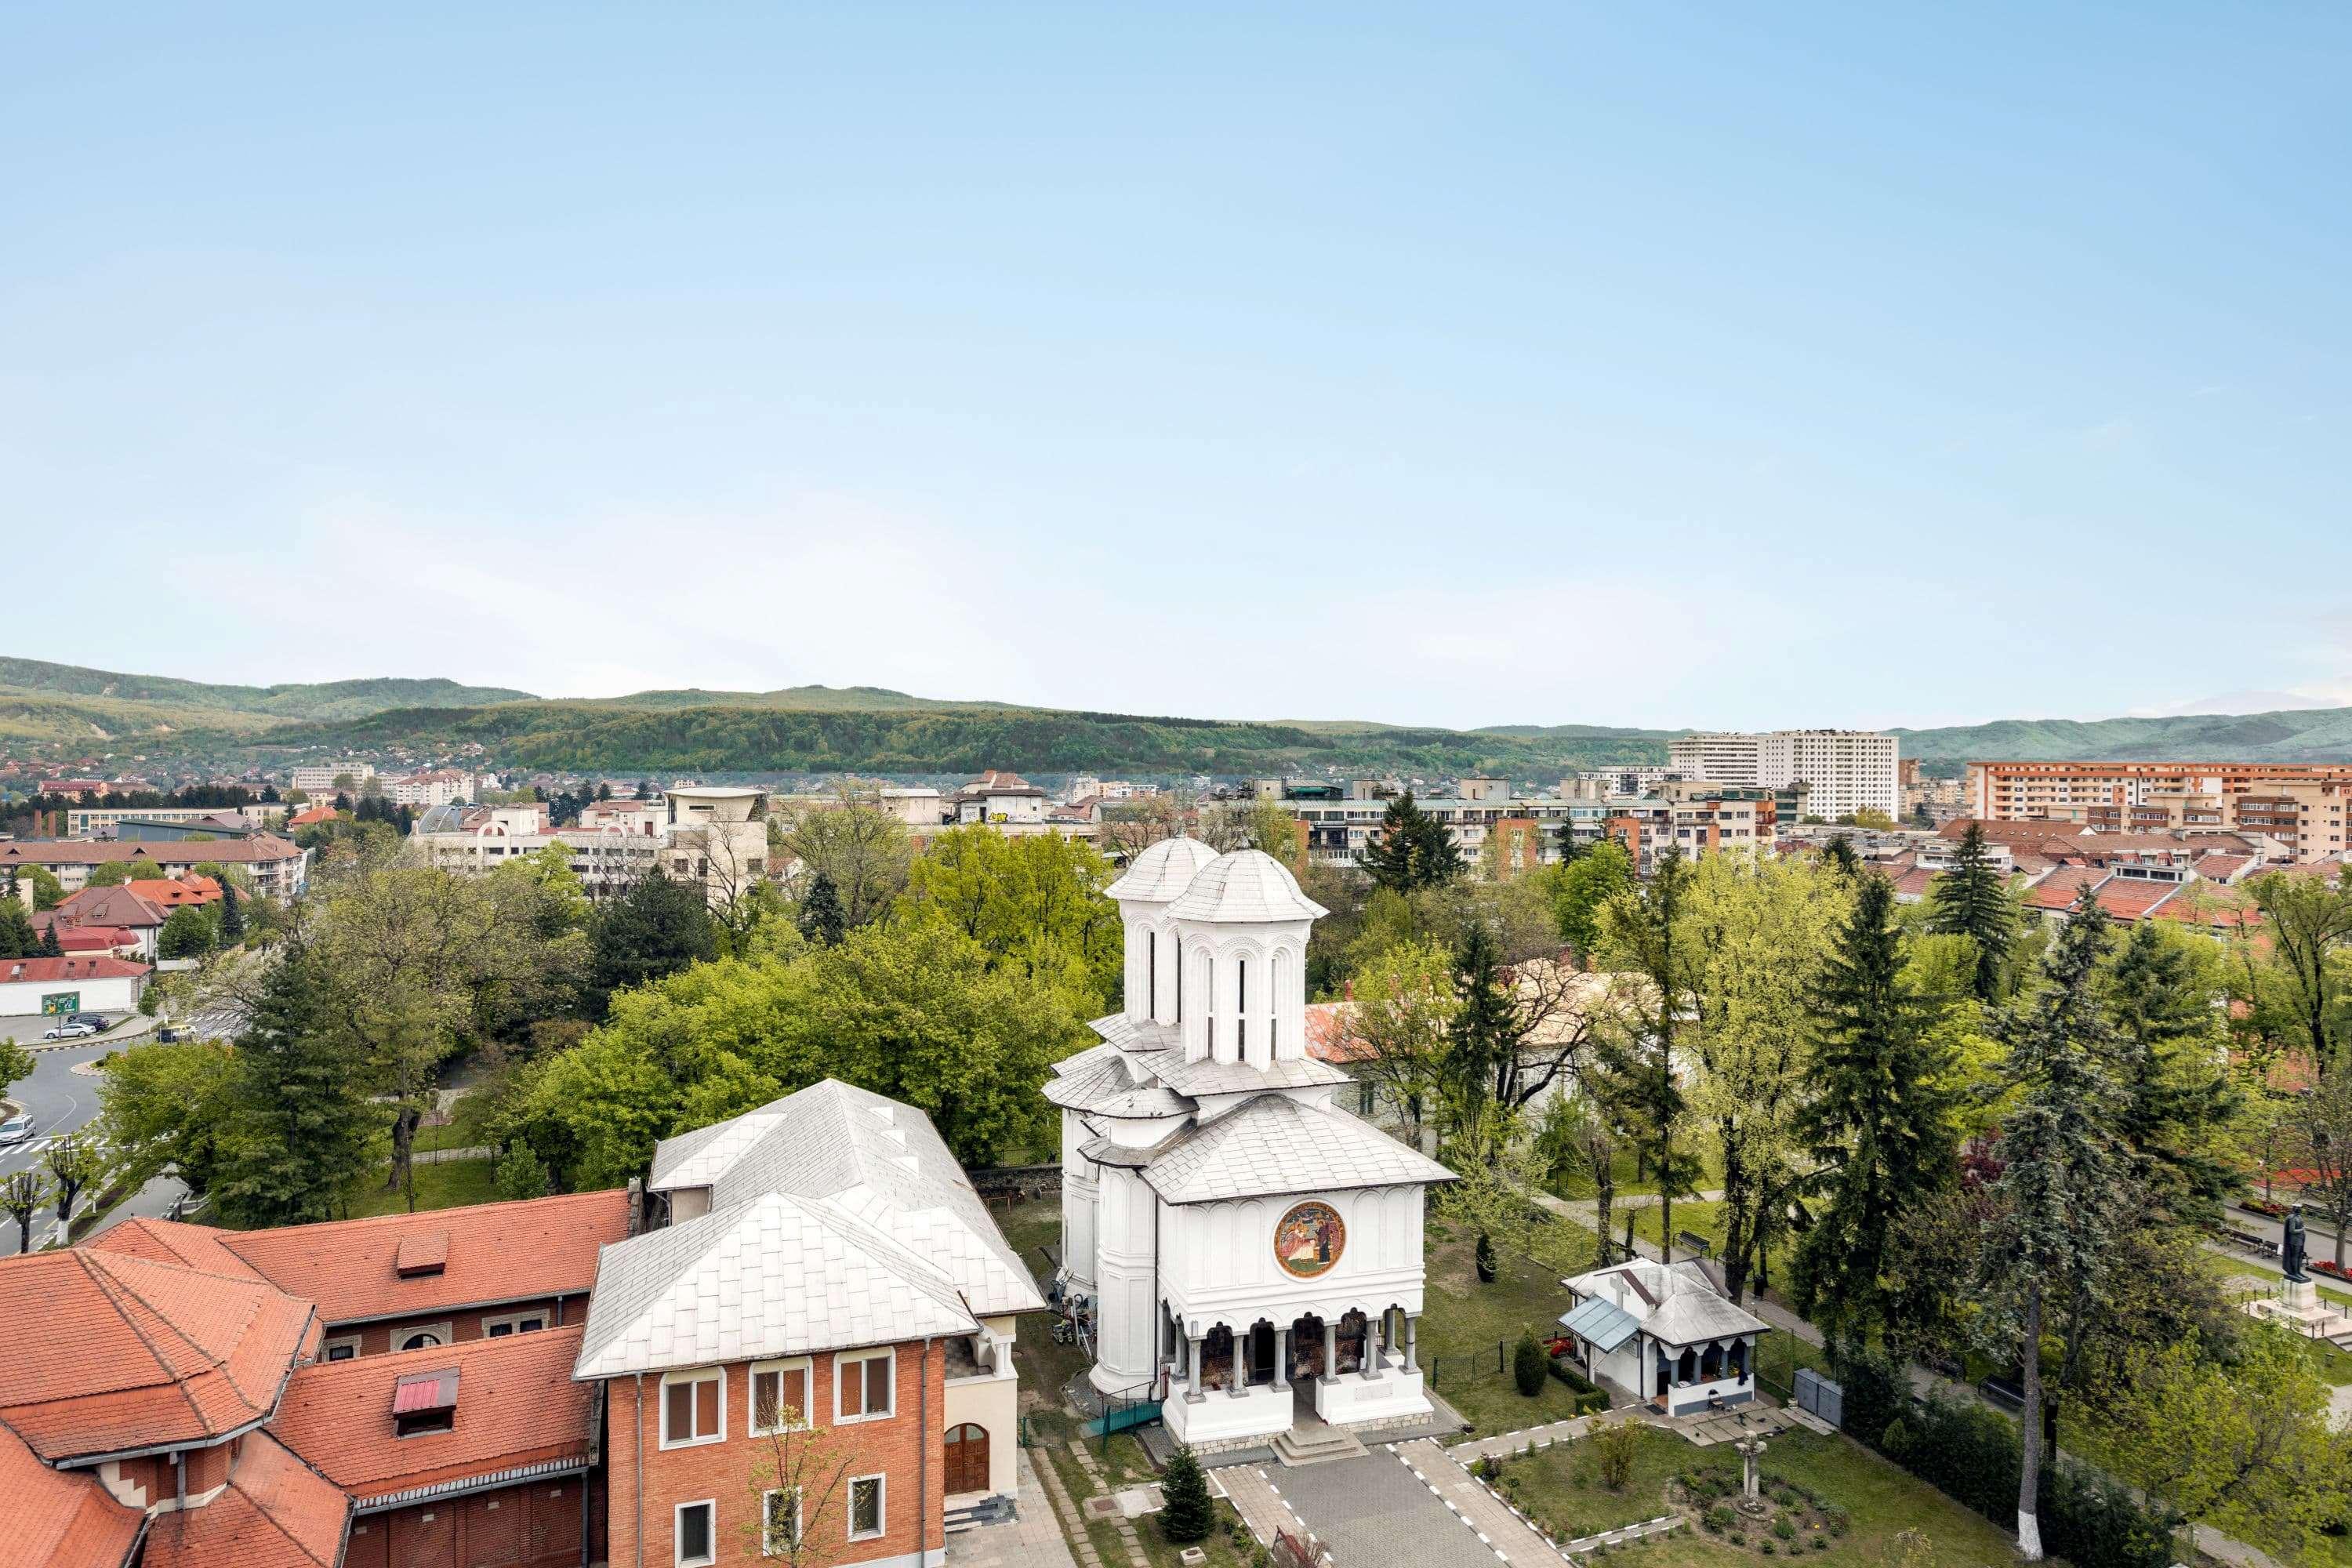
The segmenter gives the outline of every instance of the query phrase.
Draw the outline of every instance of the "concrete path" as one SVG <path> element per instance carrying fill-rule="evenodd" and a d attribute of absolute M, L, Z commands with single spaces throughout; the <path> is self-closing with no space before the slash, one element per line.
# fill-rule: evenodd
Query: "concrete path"
<path fill-rule="evenodd" d="M 1267 1468 L 1252 1465 L 1234 1465 L 1210 1469 L 1211 1488 L 1224 1496 L 1241 1516 L 1255 1541 L 1270 1547 L 1277 1531 L 1303 1540 L 1307 1530 L 1281 1496 Z"/>
<path fill-rule="evenodd" d="M 949 1535 L 946 1541 L 946 1561 L 950 1568 L 1077 1568 L 1028 1451 L 1018 1454 L 1018 1482 L 1013 1520 Z"/>

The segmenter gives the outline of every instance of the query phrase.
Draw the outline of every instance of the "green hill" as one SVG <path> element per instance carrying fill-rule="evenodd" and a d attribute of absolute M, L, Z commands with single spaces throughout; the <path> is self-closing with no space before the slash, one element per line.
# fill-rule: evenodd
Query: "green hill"
<path fill-rule="evenodd" d="M 287 720 L 328 721 L 356 718 L 398 707 L 459 707 L 532 700 L 530 693 L 509 689 L 468 687 L 445 679 L 384 678 L 258 687 L 202 683 L 169 678 L 132 675 L 28 659 L 0 658 L 0 689 L 53 700 L 81 698 L 107 700 L 205 713 L 238 712 Z"/>
<path fill-rule="evenodd" d="M 2080 721 L 2000 721 L 1975 726 L 1897 731 L 1902 754 L 1926 761 L 1958 762 L 1971 760 L 2041 761 L 2045 760 L 2315 762 L 2352 760 L 2352 709 L 2326 709 L 2241 715 L 2199 715 Z"/>

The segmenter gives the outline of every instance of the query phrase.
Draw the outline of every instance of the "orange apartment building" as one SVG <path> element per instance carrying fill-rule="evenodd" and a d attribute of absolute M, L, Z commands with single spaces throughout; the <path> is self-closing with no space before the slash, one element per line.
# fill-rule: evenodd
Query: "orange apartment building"
<path fill-rule="evenodd" d="M 71 1248 L 0 1260 L 0 1318 L 18 1331 L 0 1362 L 0 1568 L 709 1568 L 772 1560 L 779 1531 L 802 1531 L 817 1563 L 938 1568 L 950 1526 L 995 1512 L 1015 1487 L 1018 1394 L 1012 1356 L 1015 1316 L 1045 1302 L 926 1116 L 832 1081 L 659 1146 L 649 1198 L 606 1192 L 255 1232 L 134 1218 Z"/>
<path fill-rule="evenodd" d="M 2259 837 L 2278 848 L 2281 858 L 2305 861 L 2343 855 L 2352 843 L 2352 763 L 2255 763 L 2147 762 L 1979 762 L 1968 764 L 1964 793 L 1969 811 L 1982 821 L 2057 821 L 2105 832 L 2227 831 Z"/>

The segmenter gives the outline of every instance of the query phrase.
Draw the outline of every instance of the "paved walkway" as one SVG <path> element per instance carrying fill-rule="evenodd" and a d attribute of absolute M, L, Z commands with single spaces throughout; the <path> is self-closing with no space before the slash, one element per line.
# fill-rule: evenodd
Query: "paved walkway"
<path fill-rule="evenodd" d="M 1283 1500 L 1266 1468 L 1254 1465 L 1234 1465 L 1210 1470 L 1211 1487 L 1224 1496 L 1241 1516 L 1255 1541 L 1270 1547 L 1276 1533 L 1281 1531 L 1303 1538 L 1307 1528 Z"/>
<path fill-rule="evenodd" d="M 1075 1543 L 1077 1568 L 1104 1568 L 1102 1557 L 1093 1543 L 1079 1510 L 1051 1463 L 1041 1450 L 1025 1450 L 1025 1455 L 1032 1462 L 1032 1473 L 1038 1478 L 1051 1503 L 1053 1513 L 1059 1523 L 1065 1561 L 1070 1558 L 1071 1543 Z M 1132 1558 L 1133 1568 L 1150 1568 L 1138 1549 Z"/>
<path fill-rule="evenodd" d="M 1274 1472 L 1285 1501 L 1307 1531 L 1330 1547 L 1336 1568 L 1496 1568 L 1497 1560 L 1530 1565 L 1559 1562 L 1556 1554 L 1537 1555 L 1528 1544 L 1537 1538 L 1522 1524 L 1518 1554 L 1507 1557 L 1433 1486 L 1416 1478 L 1397 1452 L 1382 1448 L 1360 1458 Z M 1422 1439 L 1405 1447 L 1439 1453 L 1433 1473 L 1470 1484 L 1460 1468 L 1444 1458 L 1433 1440 Z"/>
<path fill-rule="evenodd" d="M 1028 1451 L 1018 1454 L 1018 1485 L 1014 1520 L 947 1536 L 946 1562 L 952 1568 L 1077 1568 Z"/>

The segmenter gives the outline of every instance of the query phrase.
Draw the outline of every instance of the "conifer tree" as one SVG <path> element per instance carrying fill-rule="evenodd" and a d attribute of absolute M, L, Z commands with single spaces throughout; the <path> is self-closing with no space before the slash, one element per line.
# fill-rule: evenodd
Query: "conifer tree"
<path fill-rule="evenodd" d="M 1454 960 L 1454 976 L 1459 1004 L 1448 1026 L 1447 1074 L 1458 1117 L 1471 1115 L 1488 1099 L 1507 1098 L 1517 1044 L 1514 1011 L 1505 985 L 1496 943 L 1483 920 L 1471 921 Z"/>
<path fill-rule="evenodd" d="M 2219 1221 L 2223 1200 L 2242 1177 L 2223 1154 L 2224 1131 L 2241 1110 L 2243 1100 L 2228 1074 L 2213 1065 L 2221 1059 L 2212 988 L 2199 980 L 2189 951 L 2153 921 L 2142 920 L 2125 942 L 2107 973 L 2107 1002 L 2121 1040 L 2116 1073 L 2124 1099 L 2117 1131 L 2130 1151 L 2133 1174 L 2170 1217 L 2208 1223 Z"/>
<path fill-rule="evenodd" d="M 1410 791 L 1390 802 L 1384 812 L 1380 836 L 1359 856 L 1359 863 L 1377 886 L 1405 894 L 1423 887 L 1441 886 L 1458 878 L 1464 869 L 1461 856 L 1443 825 L 1418 807 Z"/>
<path fill-rule="evenodd" d="M 1872 872 L 1857 885 L 1854 905 L 1828 959 L 1817 994 L 1820 1032 L 1814 1053 L 1815 1096 L 1798 1121 L 1798 1132 L 1811 1155 L 1826 1203 L 1798 1247 L 1792 1293 L 1799 1311 L 1820 1326 L 1832 1349 L 1866 1350 L 1874 1334 L 1896 1350 L 1905 1336 L 1890 1252 L 1901 1216 L 1952 1181 L 1956 1152 L 1947 1097 L 1936 1088 L 1942 1066 L 1923 1010 L 1899 982 L 1903 963 L 1892 884 Z"/>
<path fill-rule="evenodd" d="M 40 942 L 22 904 L 13 899 L 0 900 L 0 959 L 16 959 L 35 956 L 40 950 Z"/>
<path fill-rule="evenodd" d="M 1213 1507 L 1204 1472 L 1190 1444 L 1179 1444 L 1161 1479 L 1164 1506 L 1160 1517 L 1160 1532 L 1170 1542 L 1183 1545 L 1206 1539 L 1213 1521 Z"/>
<path fill-rule="evenodd" d="M 814 945 L 830 947 L 838 944 L 847 931 L 846 915 L 831 876 L 819 870 L 814 877 L 801 905 L 797 924 L 802 935 Z"/>
<path fill-rule="evenodd" d="M 54 925 L 44 928 L 35 955 L 41 957 L 63 957 L 63 951 Z"/>
<path fill-rule="evenodd" d="M 1930 916 L 1927 929 L 1937 934 L 1960 934 L 1971 937 L 1977 943 L 1977 965 L 1973 991 L 1979 1001 L 1990 1005 L 2000 998 L 2001 972 L 2014 934 L 2015 918 L 2001 875 L 1988 858 L 1980 822 L 1969 821 L 1949 870 L 1935 879 L 1929 889 Z"/>
<path fill-rule="evenodd" d="M 1676 1077 L 1675 1030 L 1692 992 L 1692 957 L 1676 943 L 1691 870 L 1678 846 L 1669 845 L 1660 856 L 1653 878 L 1613 897 L 1605 908 L 1602 918 L 1612 963 L 1639 973 L 1648 984 L 1625 1028 L 1600 1040 L 1592 1083 L 1605 1102 L 1615 1108 L 1636 1149 L 1657 1180 L 1661 1208 L 1662 1256 L 1673 1260 L 1672 1199 L 1694 1190 L 1700 1165 L 1694 1156 L 1676 1148 L 1675 1134 L 1686 1104 Z"/>
<path fill-rule="evenodd" d="M 1977 1329 L 1988 1350 L 2019 1359 L 2024 1398 L 2019 1422 L 2022 1447 L 2017 1526 L 2020 1556 L 2036 1562 L 2043 1555 L 2037 1510 L 2045 1435 L 2045 1398 L 2040 1350 L 2046 1335 L 2063 1332 L 2070 1308 L 2095 1300 L 2104 1269 L 2124 1168 L 2114 1130 L 2121 1120 L 2121 1097 L 2110 1073 L 2120 1038 L 2105 1016 L 2095 980 L 2109 931 L 2108 918 L 2087 887 L 2043 958 L 2043 987 L 1993 1020 L 1993 1033 L 2010 1050 L 2003 1078 L 2019 1098 L 2001 1128 L 2002 1173 L 1993 1188 L 2001 1208 L 1986 1231 L 1979 1274 L 1983 1309 Z"/>
<path fill-rule="evenodd" d="M 1863 867 L 1848 836 L 1840 834 L 1832 837 L 1824 848 L 1824 858 L 1838 873 L 1851 879 L 1859 876 Z"/>
<path fill-rule="evenodd" d="M 246 932 L 246 926 L 238 893 L 234 884 L 224 879 L 222 882 L 222 897 L 219 907 L 218 933 L 221 945 L 225 947 L 242 942 Z"/>
<path fill-rule="evenodd" d="M 222 1168 L 210 1189 L 227 1215 L 247 1226 L 299 1224 L 338 1217 L 352 1189 L 368 1170 L 368 1145 L 384 1119 L 368 1098 L 362 1064 L 351 1058 L 326 1018 L 327 994 L 317 959 L 297 945 L 287 952 L 266 979 L 236 1048 L 234 1121 L 223 1140 Z"/>
<path fill-rule="evenodd" d="M 1571 865 L 1586 852 L 1585 847 L 1579 842 L 1575 835 L 1575 824 L 1571 819 L 1562 819 L 1556 831 L 1556 842 L 1559 864 Z"/>

